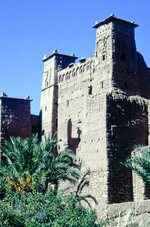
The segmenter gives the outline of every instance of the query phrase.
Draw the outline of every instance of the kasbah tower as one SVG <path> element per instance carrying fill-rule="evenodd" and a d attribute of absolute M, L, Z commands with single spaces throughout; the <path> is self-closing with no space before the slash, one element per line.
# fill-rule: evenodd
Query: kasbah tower
<path fill-rule="evenodd" d="M 133 207 L 139 200 L 145 208 L 150 210 L 150 189 L 142 183 L 141 179 L 134 174 L 120 163 L 125 161 L 132 151 L 135 144 L 148 145 L 150 140 L 149 135 L 150 130 L 149 126 L 150 110 L 149 106 L 150 94 L 150 70 L 146 65 L 142 56 L 136 49 L 134 34 L 134 30 L 138 25 L 111 15 L 104 20 L 97 23 L 92 27 L 96 29 L 96 44 L 95 53 L 89 58 L 81 58 L 78 63 L 74 63 L 77 57 L 73 54 L 71 55 L 59 54 L 56 49 L 49 57 L 45 56 L 43 60 L 44 64 L 43 78 L 41 96 L 41 131 L 42 137 L 49 134 L 53 135 L 57 130 L 59 143 L 58 149 L 69 148 L 76 154 L 78 160 L 82 161 L 82 172 L 90 171 L 89 179 L 89 186 L 85 187 L 82 193 L 91 195 L 97 200 L 98 206 L 91 200 L 92 205 L 96 208 L 100 216 L 113 216 L 118 212 L 126 208 L 126 203 Z"/>

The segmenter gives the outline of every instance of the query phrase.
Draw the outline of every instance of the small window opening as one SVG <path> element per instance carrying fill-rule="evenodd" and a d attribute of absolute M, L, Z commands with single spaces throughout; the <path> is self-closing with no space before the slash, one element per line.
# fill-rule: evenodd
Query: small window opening
<path fill-rule="evenodd" d="M 47 110 L 47 106 L 45 106 L 45 112 Z"/>
<path fill-rule="evenodd" d="M 126 55 L 123 51 L 121 55 L 121 60 L 124 61 L 126 61 Z"/>
<path fill-rule="evenodd" d="M 67 106 L 69 106 L 69 100 L 67 100 Z"/>
<path fill-rule="evenodd" d="M 105 55 L 103 55 L 102 58 L 103 62 L 105 59 Z"/>
<path fill-rule="evenodd" d="M 91 95 L 92 93 L 92 86 L 89 86 L 88 89 L 88 94 Z"/>
<path fill-rule="evenodd" d="M 101 83 L 101 88 L 103 88 L 104 84 L 103 85 L 103 80 Z"/>

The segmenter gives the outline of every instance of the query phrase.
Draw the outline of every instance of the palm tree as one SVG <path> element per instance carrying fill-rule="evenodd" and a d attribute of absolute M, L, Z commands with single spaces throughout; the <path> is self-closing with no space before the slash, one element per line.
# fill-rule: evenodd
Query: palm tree
<path fill-rule="evenodd" d="M 150 147 L 148 146 L 137 146 L 135 147 L 136 155 L 132 156 L 131 156 L 127 159 L 125 163 L 121 163 L 124 165 L 137 173 L 143 180 L 146 184 L 150 185 Z"/>
<path fill-rule="evenodd" d="M 62 181 L 66 181 L 66 180 L 72 183 L 74 183 L 79 179 L 80 175 L 80 170 L 79 172 L 80 167 L 81 166 L 76 163 L 76 157 L 74 153 L 70 150 L 69 149 L 65 149 L 62 151 L 58 153 L 56 153 L 57 141 L 56 139 L 57 137 L 56 133 L 53 138 L 54 139 L 50 139 L 50 137 L 46 138 L 45 136 L 45 142 L 41 145 L 42 149 L 42 158 L 41 158 L 39 167 L 33 176 L 36 183 L 36 178 L 40 181 L 37 185 L 39 186 L 38 191 L 41 186 L 43 192 L 45 192 L 50 184 L 54 185 L 54 189 L 55 193 L 57 193 L 58 187 L 60 182 Z"/>
<path fill-rule="evenodd" d="M 47 138 L 45 136 L 45 141 L 46 142 L 42 143 L 38 141 L 37 135 L 33 135 L 32 137 L 24 140 L 17 138 L 11 137 L 11 143 L 5 141 L 3 146 L 1 147 L 3 158 L 0 164 L 0 181 L 4 180 L 6 185 L 10 185 L 13 191 L 18 191 L 21 193 L 24 191 L 28 192 L 35 190 L 45 193 L 50 183 L 54 183 L 56 193 L 57 193 L 59 182 L 62 180 L 68 180 L 74 184 L 79 177 L 79 166 L 75 162 L 75 156 L 72 151 L 68 150 L 64 150 L 56 155 L 56 150 L 57 144 L 55 135 L 53 139 Z"/>
<path fill-rule="evenodd" d="M 21 194 L 24 191 L 31 191 L 31 183 L 32 179 L 31 177 L 35 170 L 36 166 L 37 160 L 35 162 L 35 158 L 40 151 L 39 143 L 38 142 L 37 135 L 35 135 L 31 138 L 27 138 L 26 140 L 22 140 L 21 138 L 17 138 L 11 137 L 11 143 L 7 142 L 6 140 L 1 148 L 3 157 L 0 166 L 0 171 L 1 179 L 5 179 L 6 184 L 9 183 L 14 191 L 18 190 Z"/>

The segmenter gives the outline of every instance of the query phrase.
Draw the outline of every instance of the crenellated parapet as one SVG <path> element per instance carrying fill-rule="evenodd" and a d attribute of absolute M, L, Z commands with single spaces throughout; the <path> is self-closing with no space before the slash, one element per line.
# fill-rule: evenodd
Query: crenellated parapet
<path fill-rule="evenodd" d="M 61 83 L 62 83 L 77 77 L 84 76 L 84 74 L 88 73 L 92 73 L 93 74 L 96 70 L 95 58 L 93 55 L 93 57 L 86 59 L 88 58 L 83 58 L 77 63 L 72 63 L 68 65 L 68 67 L 63 70 L 61 70 L 58 74 L 58 84 Z"/>

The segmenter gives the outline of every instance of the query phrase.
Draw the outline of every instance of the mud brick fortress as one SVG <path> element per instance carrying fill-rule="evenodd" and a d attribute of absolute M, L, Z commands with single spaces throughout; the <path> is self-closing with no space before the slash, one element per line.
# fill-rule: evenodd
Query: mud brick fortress
<path fill-rule="evenodd" d="M 110 217 L 117 216 L 118 211 L 123 211 L 128 207 L 136 208 L 139 215 L 150 213 L 150 188 L 143 184 L 142 180 L 128 169 L 121 164 L 131 154 L 134 144 L 149 145 L 150 141 L 150 76 L 150 70 L 146 65 L 142 55 L 137 51 L 134 36 L 134 30 L 138 25 L 111 15 L 104 20 L 97 23 L 92 27 L 96 29 L 96 44 L 95 53 L 89 58 L 82 58 L 75 64 L 77 57 L 73 54 L 71 55 L 59 54 L 56 49 L 49 57 L 45 56 L 43 60 L 44 64 L 44 68 L 41 95 L 41 99 L 40 116 L 36 116 L 30 115 L 30 100 L 28 96 L 26 99 L 16 99 L 8 97 L 4 94 L 0 97 L 1 107 L 1 140 L 7 138 L 11 135 L 20 136 L 24 138 L 39 130 L 40 125 L 41 138 L 45 135 L 53 135 L 57 130 L 59 143 L 58 149 L 60 150 L 67 147 L 73 150 L 77 157 L 82 163 L 82 172 L 90 170 L 89 181 L 89 186 L 85 187 L 82 193 L 92 195 L 97 200 L 98 205 L 91 201 L 97 210 L 99 215 Z"/>

